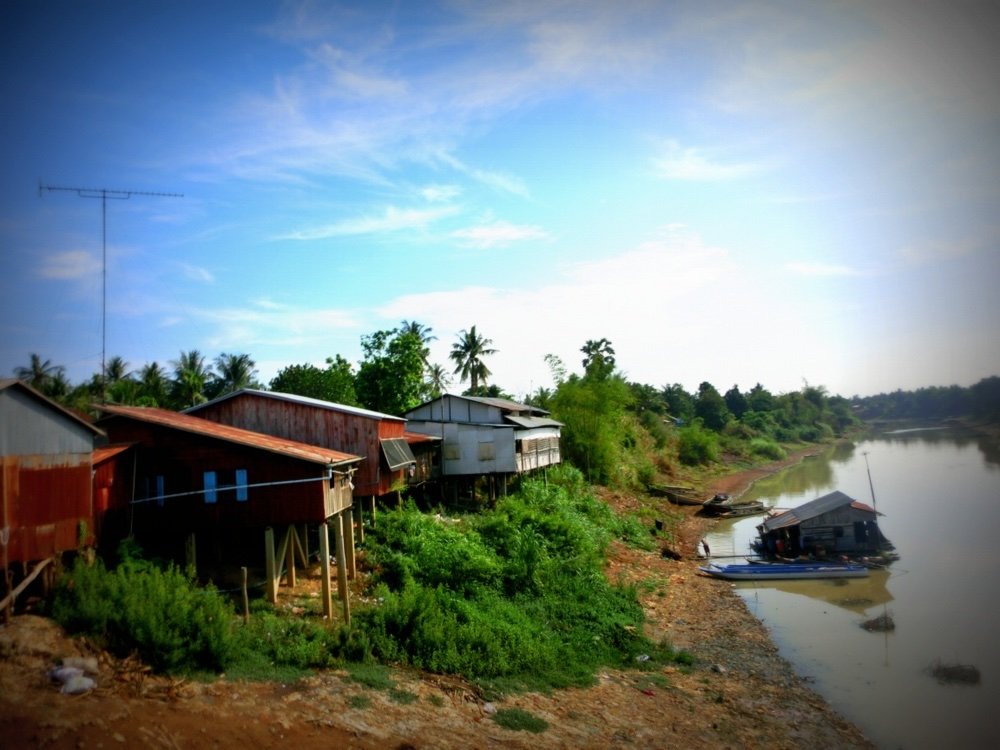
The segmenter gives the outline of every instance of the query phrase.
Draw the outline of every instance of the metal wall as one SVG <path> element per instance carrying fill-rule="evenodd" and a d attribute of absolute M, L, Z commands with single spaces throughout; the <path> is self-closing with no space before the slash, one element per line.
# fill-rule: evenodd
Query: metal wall
<path fill-rule="evenodd" d="M 270 435 L 291 439 L 364 457 L 354 476 L 354 495 L 358 497 L 387 494 L 395 481 L 404 479 L 404 471 L 390 472 L 382 459 L 380 441 L 384 438 L 400 438 L 404 436 L 406 422 L 401 419 L 385 419 L 248 393 L 242 393 L 208 404 L 197 410 L 196 415 L 212 421 Z"/>

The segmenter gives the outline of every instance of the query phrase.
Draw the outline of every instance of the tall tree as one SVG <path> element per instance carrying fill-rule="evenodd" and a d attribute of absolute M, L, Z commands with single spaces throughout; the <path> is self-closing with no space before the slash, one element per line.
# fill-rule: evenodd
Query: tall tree
<path fill-rule="evenodd" d="M 104 372 L 106 384 L 109 386 L 117 382 L 128 378 L 131 374 L 128 368 L 128 363 L 120 356 L 115 356 L 107 360 Z"/>
<path fill-rule="evenodd" d="M 470 387 L 467 393 L 474 395 L 478 394 L 481 380 L 484 386 L 488 378 L 492 374 L 483 361 L 483 358 L 496 353 L 496 349 L 491 348 L 492 340 L 481 336 L 474 325 L 468 330 L 462 330 L 459 335 L 459 341 L 453 345 L 450 357 L 456 364 L 454 373 L 460 375 L 462 381 L 470 381 Z"/>
<path fill-rule="evenodd" d="M 64 372 L 64 368 L 52 364 L 51 360 L 43 360 L 37 353 L 31 353 L 29 366 L 18 366 L 14 371 L 16 378 L 42 393 L 47 393 L 49 387 L 55 379 Z"/>
<path fill-rule="evenodd" d="M 422 358 L 426 366 L 428 363 L 428 358 L 430 353 L 428 345 L 432 340 L 436 340 L 437 337 L 431 334 L 432 328 L 416 321 L 411 321 L 403 320 L 398 330 L 400 334 L 411 334 L 416 336 L 420 341 L 422 345 Z"/>
<path fill-rule="evenodd" d="M 247 354 L 234 354 L 222 353 L 215 360 L 216 374 L 209 385 L 207 395 L 211 398 L 216 398 L 220 396 L 247 388 L 259 386 L 256 377 L 255 361 Z"/>
<path fill-rule="evenodd" d="M 586 377 L 605 379 L 613 373 L 616 363 L 614 350 L 610 341 L 606 337 L 598 340 L 588 340 L 580 350 L 585 356 L 583 362 Z"/>
<path fill-rule="evenodd" d="M 205 401 L 204 391 L 212 375 L 211 368 L 206 365 L 204 356 L 197 349 L 186 352 L 181 351 L 179 359 L 171 362 L 174 368 L 174 377 L 172 385 L 172 397 L 174 404 L 177 408 L 183 409 Z"/>
<path fill-rule="evenodd" d="M 169 388 L 168 373 L 155 361 L 142 366 L 138 373 L 140 389 L 139 403 L 143 405 L 161 407 L 167 404 L 169 396 Z"/>
<path fill-rule="evenodd" d="M 310 364 L 301 364 L 286 366 L 270 381 L 269 387 L 272 391 L 299 395 L 340 404 L 352 406 L 359 406 L 355 388 L 355 377 L 352 365 L 339 354 L 334 357 L 328 357 L 326 361 L 327 367 L 322 369 Z"/>
<path fill-rule="evenodd" d="M 364 356 L 355 379 L 355 386 L 358 398 L 364 407 L 389 414 L 400 415 L 420 404 L 427 392 L 424 376 L 423 343 L 415 333 L 402 333 L 394 329 L 378 331 L 368 336 L 363 336 L 361 342 Z"/>
<path fill-rule="evenodd" d="M 701 419 L 706 428 L 716 431 L 721 431 L 729 420 L 731 415 L 722 396 L 714 386 L 707 382 L 701 382 L 695 403 L 695 415 Z"/>
<path fill-rule="evenodd" d="M 432 398 L 436 398 L 445 393 L 451 382 L 447 372 L 443 366 L 439 364 L 427 365 L 427 376 L 429 391 L 428 395 Z"/>

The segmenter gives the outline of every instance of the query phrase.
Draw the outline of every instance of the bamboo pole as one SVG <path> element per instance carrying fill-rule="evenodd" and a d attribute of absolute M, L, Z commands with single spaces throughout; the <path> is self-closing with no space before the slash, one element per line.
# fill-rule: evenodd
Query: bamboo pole
<path fill-rule="evenodd" d="M 356 578 L 356 563 L 353 513 L 350 509 L 340 514 L 345 545 L 345 555 L 348 577 L 352 580 Z"/>
<path fill-rule="evenodd" d="M 50 557 L 45 559 L 36 565 L 32 572 L 25 577 L 23 581 L 6 596 L 0 603 L 0 610 L 8 610 L 8 605 L 12 608 L 17 595 L 23 591 L 49 564 L 53 562 L 53 558 Z"/>
<path fill-rule="evenodd" d="M 319 524 L 319 546 L 321 570 L 321 584 L 323 604 L 323 612 L 324 616 L 328 621 L 332 620 L 332 609 L 331 586 L 330 563 L 329 528 L 326 522 Z"/>
<path fill-rule="evenodd" d="M 343 527 L 342 519 L 336 518 L 334 524 L 338 581 L 338 595 L 342 602 L 344 622 L 345 625 L 350 625 L 350 615 L 349 592 L 347 580 L 347 569 L 345 557 L 345 549 Z"/>
<path fill-rule="evenodd" d="M 289 525 L 286 533 L 285 548 L 286 550 L 285 561 L 288 579 L 288 586 L 293 589 L 296 585 L 295 550 L 295 546 L 297 539 L 296 529 L 294 525 Z"/>

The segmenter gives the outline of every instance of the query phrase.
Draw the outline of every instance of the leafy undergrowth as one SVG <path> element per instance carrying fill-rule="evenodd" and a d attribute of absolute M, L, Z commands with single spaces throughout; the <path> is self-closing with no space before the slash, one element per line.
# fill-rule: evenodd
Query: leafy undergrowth
<path fill-rule="evenodd" d="M 613 538 L 649 545 L 649 531 L 636 519 L 623 519 L 593 496 L 577 470 L 563 467 L 550 472 L 547 481 L 529 479 L 518 493 L 500 501 L 492 510 L 454 518 L 420 513 L 413 504 L 380 516 L 379 524 L 366 539 L 367 556 L 374 566 L 367 606 L 357 609 L 351 628 L 330 629 L 319 617 L 279 613 L 258 601 L 247 624 L 234 617 L 231 604 L 211 587 L 201 588 L 184 572 L 127 557 L 115 570 L 79 562 L 60 584 L 52 607 L 55 618 L 71 631 L 88 633 L 102 645 L 122 655 L 135 651 L 157 670 L 167 672 L 224 671 L 230 679 L 291 681 L 316 669 L 347 666 L 351 679 L 374 689 L 395 690 L 382 664 L 408 665 L 432 672 L 460 675 L 475 682 L 491 697 L 528 689 L 542 690 L 591 684 L 597 669 L 607 666 L 634 667 L 640 654 L 647 668 L 670 662 L 690 662 L 690 656 L 650 642 L 642 634 L 643 613 L 634 588 L 608 582 L 604 573 L 606 549 Z M 404 703 L 410 697 L 401 693 L 392 698 Z"/>

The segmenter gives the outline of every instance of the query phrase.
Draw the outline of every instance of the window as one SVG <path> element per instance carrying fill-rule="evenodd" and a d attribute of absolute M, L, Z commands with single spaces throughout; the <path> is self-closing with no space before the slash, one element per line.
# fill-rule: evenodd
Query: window
<path fill-rule="evenodd" d="M 235 482 L 236 500 L 239 502 L 246 502 L 248 498 L 247 475 L 247 469 L 236 469 L 235 474 Z"/>
<path fill-rule="evenodd" d="M 212 504 L 216 503 L 218 498 L 217 487 L 217 479 L 216 472 L 212 471 L 206 471 L 204 474 L 204 498 L 206 504 Z"/>

